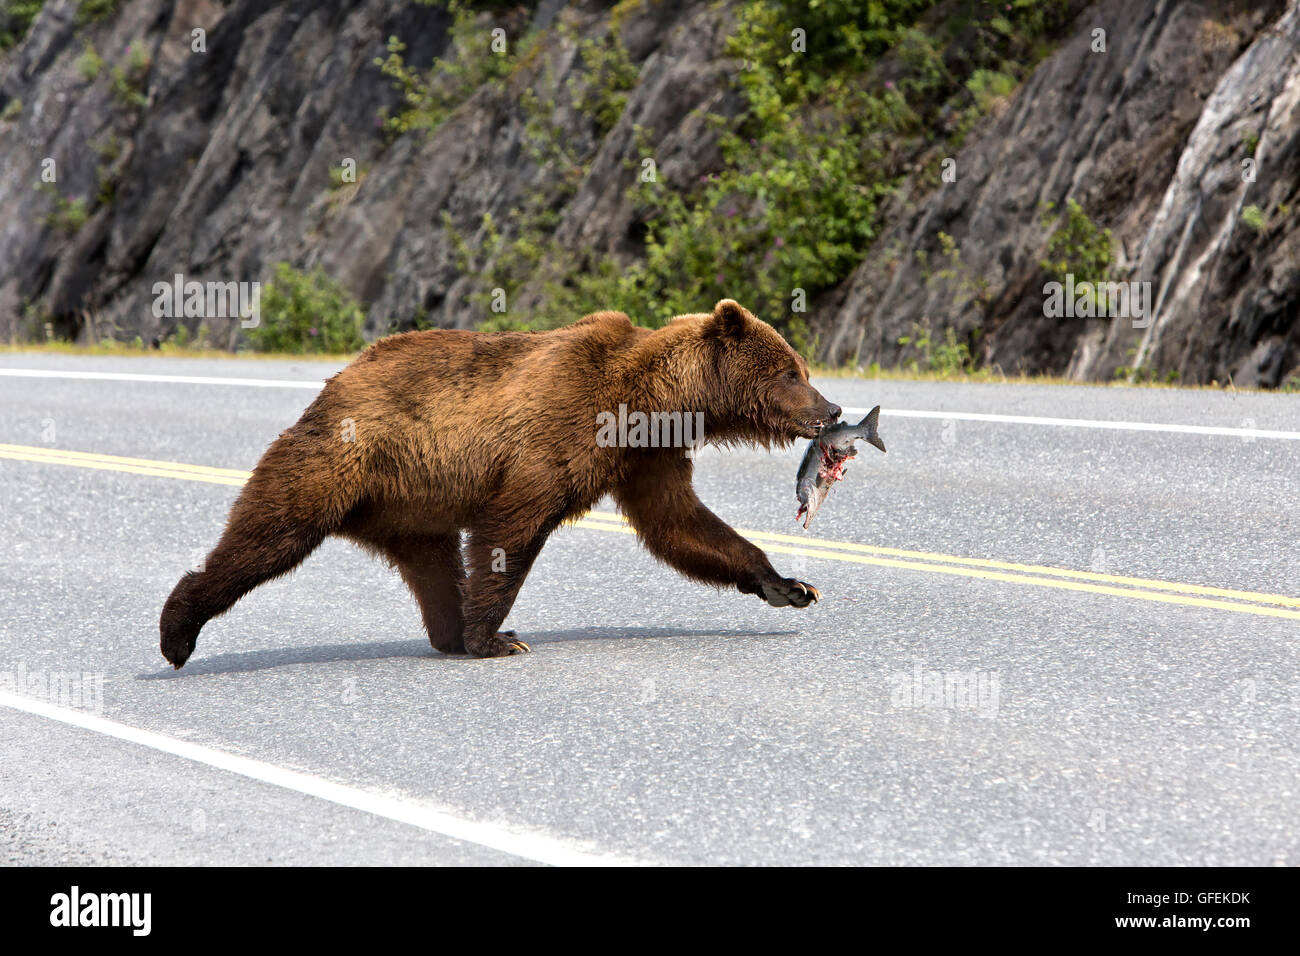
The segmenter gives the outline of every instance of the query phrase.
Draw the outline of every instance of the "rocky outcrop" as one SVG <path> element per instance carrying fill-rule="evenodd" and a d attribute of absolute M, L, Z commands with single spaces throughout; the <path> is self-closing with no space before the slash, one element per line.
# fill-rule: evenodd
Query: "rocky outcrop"
<path fill-rule="evenodd" d="M 623 165 L 635 122 L 652 123 L 659 137 L 656 155 L 671 173 L 695 177 L 713 160 L 696 106 L 727 100 L 719 65 L 722 11 L 668 0 L 626 5 L 621 22 L 624 45 L 643 71 L 619 123 L 603 139 L 563 93 L 583 72 L 577 45 L 608 31 L 608 10 L 596 4 L 523 6 L 481 14 L 482 31 L 505 28 L 512 44 L 549 27 L 534 56 L 520 59 L 502 86 L 484 85 L 429 136 L 412 132 L 387 145 L 377 117 L 398 105 L 392 82 L 374 64 L 394 34 L 407 43 L 406 63 L 423 69 L 448 48 L 449 16 L 442 9 L 396 0 L 302 2 L 133 0 L 102 24 L 78 25 L 76 0 L 50 0 L 23 43 L 0 61 L 0 106 L 21 101 L 21 113 L 0 127 L 0 159 L 7 173 L 0 187 L 0 337 L 19 335 L 32 315 L 49 316 L 61 334 L 153 337 L 170 331 L 176 320 L 153 315 L 153 284 L 179 274 L 196 281 L 263 281 L 279 259 L 307 269 L 320 265 L 366 303 L 371 335 L 420 320 L 445 327 L 472 327 L 486 316 L 470 299 L 484 281 L 457 256 L 456 241 L 481 246 L 484 214 L 502 223 L 532 196 L 551 194 L 564 168 L 530 155 L 526 141 L 530 114 L 520 105 L 527 90 L 546 104 L 547 135 L 576 157 L 595 157 L 559 220 L 566 241 L 613 247 L 625 239 L 627 210 L 614 209 L 630 175 Z M 56 162 L 58 196 L 82 201 L 90 218 L 72 234 L 44 221 L 55 207 L 52 192 L 34 190 L 48 157 Z M 147 104 L 125 106 L 111 72 L 129 62 L 132 45 L 149 63 L 139 82 Z M 86 77 L 77 62 L 89 42 L 105 61 L 97 77 Z M 330 172 L 347 158 L 355 161 L 359 182 L 338 187 Z M 192 51 L 192 30 L 206 30 L 206 53 Z M 114 186 L 111 202 L 93 199 L 106 179 Z M 220 334 L 233 342 L 239 325 L 232 320 Z M 101 156 L 110 142 L 120 151 L 108 164 Z"/>
<path fill-rule="evenodd" d="M 1300 200 L 1300 110 L 1300 37 L 1296 1 L 1249 5 L 1165 0 L 1118 0 L 1093 5 L 1077 19 L 1075 35 L 1050 57 L 956 156 L 955 183 L 906 183 L 889 213 L 890 225 L 857 272 L 838 289 L 833 318 L 824 324 L 824 359 L 894 364 L 908 353 L 897 341 L 919 327 L 957 330 L 959 340 L 974 342 L 983 363 L 1011 372 L 1049 372 L 1082 379 L 1175 372 L 1182 382 L 1275 386 L 1300 368 L 1300 232 L 1295 211 Z M 1152 314 L 1138 318 L 1046 318 L 1044 261 L 1051 225 L 1039 212 L 1049 202 L 1062 209 L 1073 198 L 1099 226 L 1111 228 L 1116 252 L 1111 278 L 1151 283 Z M 940 232 L 952 236 L 957 264 L 943 270 Z M 1105 53 L 1093 50 L 1097 29 L 1105 30 Z M 1260 220 L 1245 211 L 1258 206 Z"/>
<path fill-rule="evenodd" d="M 103 23 L 78 26 L 75 0 L 46 2 L 26 41 L 4 60 L 0 92 L 23 103 L 20 116 L 0 133 L 0 152 L 7 174 L 0 192 L 0 262 L 0 331 L 9 332 L 24 320 L 24 303 L 38 299 L 57 324 L 66 326 L 87 311 L 100 334 L 159 334 L 175 323 L 152 315 L 152 286 L 178 272 L 197 280 L 264 280 L 274 260 L 302 258 L 330 183 L 329 168 L 352 156 L 363 166 L 379 151 L 376 112 L 393 98 L 389 83 L 371 65 L 389 33 L 403 32 L 427 61 L 446 40 L 445 12 L 392 0 L 364 5 L 245 2 L 223 5 L 205 0 L 134 0 Z M 45 158 L 56 162 L 58 195 L 89 202 L 90 218 L 71 238 L 41 221 L 51 207 L 51 196 L 34 190 Z M 76 62 L 90 45 L 104 63 L 93 77 Z M 128 102 L 132 48 L 140 64 L 134 87 L 145 102 Z M 206 31 L 206 52 L 192 51 L 194 29 Z M 103 180 L 113 183 L 112 201 L 94 201 Z M 363 257 L 373 241 L 364 230 L 354 238 Z M 400 197 L 384 197 L 379 209 L 386 213 Z M 353 258 L 351 281 L 365 274 Z"/>
<path fill-rule="evenodd" d="M 450 48 L 447 11 L 401 0 L 129 0 L 101 23 L 79 23 L 77 0 L 48 0 L 23 42 L 0 59 L 0 337 L 22 336 L 48 320 L 60 335 L 150 338 L 173 330 L 176 319 L 153 314 L 153 284 L 179 274 L 198 281 L 266 280 L 277 260 L 327 270 L 365 304 L 370 336 L 414 323 L 471 328 L 487 317 L 481 298 L 497 263 L 484 215 L 506 232 L 519 209 L 545 216 L 558 248 L 630 262 L 642 253 L 644 229 L 628 191 L 644 131 L 652 131 L 658 172 L 667 182 L 694 182 L 721 162 L 712 115 L 738 114 L 737 63 L 724 56 L 730 8 L 696 0 L 646 0 L 618 5 L 618 30 L 636 74 L 620 116 L 608 127 L 575 106 L 572 92 L 587 73 L 580 46 L 609 34 L 611 10 L 596 2 L 493 5 L 478 26 L 505 29 L 518 54 L 504 80 L 483 85 L 431 133 L 411 132 L 387 142 L 378 117 L 399 104 L 393 83 L 373 64 L 393 34 L 406 42 L 406 63 L 423 69 Z M 1300 0 L 1102 0 L 1077 15 L 1070 37 L 971 133 L 955 156 L 956 181 L 941 181 L 934 163 L 921 163 L 884 208 L 883 230 L 851 276 L 813 300 L 810 315 L 823 361 L 891 365 L 912 354 L 899 340 L 920 327 L 954 330 L 987 366 L 1092 379 L 1177 373 L 1182 381 L 1275 386 L 1300 372 L 1300 267 L 1295 208 L 1300 199 Z M 1152 283 L 1152 310 L 1143 320 L 1045 318 L 1042 265 L 1052 228 L 1042 209 L 1074 200 L 1115 238 L 1110 278 Z M 233 345 L 240 330 L 235 320 L 212 329 L 216 341 Z M 331 181 L 331 169 L 354 160 L 357 183 Z M 525 310 L 540 290 L 525 280 L 514 301 Z M 37 189 L 47 160 L 54 160 L 58 181 Z M 193 50 L 195 29 L 204 30 L 206 53 Z M 1094 52 L 1096 29 L 1105 30 L 1106 52 Z"/>

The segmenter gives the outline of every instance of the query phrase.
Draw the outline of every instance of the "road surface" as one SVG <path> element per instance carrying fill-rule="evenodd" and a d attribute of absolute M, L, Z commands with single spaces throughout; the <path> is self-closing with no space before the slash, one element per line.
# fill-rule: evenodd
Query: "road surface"
<path fill-rule="evenodd" d="M 336 367 L 323 363 L 9 354 L 0 366 L 0 862 L 151 864 L 707 863 L 712 864 L 1300 864 L 1300 397 L 1215 391 L 818 380 L 825 395 L 854 410 L 880 403 L 887 456 L 865 447 L 808 532 L 796 525 L 793 483 L 802 449 L 703 451 L 695 485 L 710 508 L 766 548 L 778 569 L 819 586 L 824 600 L 803 612 L 689 583 L 645 554 L 603 501 L 596 515 L 553 535 L 508 618 L 535 653 L 497 661 L 442 657 L 428 647 L 414 603 L 395 574 L 345 542 L 327 542 L 296 574 L 258 589 L 204 630 L 191 663 L 174 673 L 157 652 L 159 608 L 177 578 L 215 543 L 243 475 Z"/>

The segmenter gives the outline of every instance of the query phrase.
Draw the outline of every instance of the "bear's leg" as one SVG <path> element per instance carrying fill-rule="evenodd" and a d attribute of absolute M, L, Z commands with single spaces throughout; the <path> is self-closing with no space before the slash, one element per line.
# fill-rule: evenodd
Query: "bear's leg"
<path fill-rule="evenodd" d="M 432 646 L 443 653 L 452 654 L 464 653 L 462 604 L 465 575 L 459 534 L 404 536 L 384 543 L 382 550 L 397 569 L 420 605 L 423 621 Z"/>
<path fill-rule="evenodd" d="M 200 570 L 187 572 L 179 581 L 165 603 L 160 619 L 160 647 L 165 658 L 179 669 L 192 654 L 201 628 L 212 618 L 227 611 L 242 595 L 268 580 L 291 571 L 307 557 L 333 529 L 326 524 L 328 509 L 319 503 L 300 501 L 291 484 L 259 466 L 235 503 L 222 536 Z"/>
<path fill-rule="evenodd" d="M 806 607 L 821 597 L 816 588 L 795 579 L 781 577 L 773 568 L 763 551 L 728 526 L 698 499 L 691 484 L 691 466 L 688 458 L 660 458 L 653 466 L 637 468 L 613 495 L 647 549 L 660 559 L 692 579 L 713 585 L 734 586 L 743 593 L 755 594 L 773 606 Z"/>
<path fill-rule="evenodd" d="M 499 657 L 530 651 L 528 644 L 514 638 L 514 632 L 502 632 L 498 630 L 512 607 L 519 590 L 536 557 L 549 534 L 550 528 L 528 535 L 507 529 L 504 522 L 482 522 L 472 529 L 466 550 L 469 573 L 464 604 L 464 645 L 467 652 L 480 657 Z"/>

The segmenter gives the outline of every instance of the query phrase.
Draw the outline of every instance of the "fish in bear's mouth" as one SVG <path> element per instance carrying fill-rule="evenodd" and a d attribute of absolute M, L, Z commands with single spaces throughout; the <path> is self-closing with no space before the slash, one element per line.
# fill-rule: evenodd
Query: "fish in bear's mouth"
<path fill-rule="evenodd" d="M 796 477 L 796 496 L 800 505 L 795 520 L 803 519 L 803 524 L 806 529 L 834 484 L 842 478 L 847 461 L 856 456 L 855 441 L 865 440 L 883 452 L 885 447 L 877 432 L 879 410 L 879 405 L 871 410 L 863 420 L 855 425 L 843 422 L 818 430 L 807 448 Z"/>

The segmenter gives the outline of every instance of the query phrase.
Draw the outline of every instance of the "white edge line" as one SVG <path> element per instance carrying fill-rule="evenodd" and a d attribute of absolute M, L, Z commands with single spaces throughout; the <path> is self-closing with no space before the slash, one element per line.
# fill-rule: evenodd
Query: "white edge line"
<path fill-rule="evenodd" d="M 324 380 L 315 381 L 222 377 L 103 372 L 0 368 L 0 376 L 31 378 L 46 378 L 141 382 L 258 387 L 299 388 L 317 390 L 322 389 Z"/>
<path fill-rule="evenodd" d="M 1263 429 L 1104 420 L 1090 420 L 961 412 L 895 409 L 882 409 L 881 416 L 890 417 L 973 421 L 994 423 L 1221 436 L 1251 439 L 1300 440 L 1300 431 L 1267 430 Z M 0 369 L 0 376 L 120 381 L 306 389 L 317 390 L 323 387 L 323 381 L 210 377 L 132 373 L 92 372 L 37 369 Z M 845 408 L 843 414 L 853 416 L 867 414 L 868 408 Z"/>
<path fill-rule="evenodd" d="M 551 836 L 472 820 L 404 798 L 364 790 L 113 721 L 95 715 L 58 706 L 0 690 L 0 705 L 132 743 L 268 784 L 531 861 L 558 866 L 620 866 L 639 865 L 633 861 L 582 848 Z"/>
<path fill-rule="evenodd" d="M 973 421 L 1014 424 L 1173 433 L 1287 440 L 1300 440 L 1300 432 L 1246 428 L 1101 420 L 1089 420 L 979 413 L 895 409 L 882 409 L 881 416 L 911 418 Z M 868 408 L 845 408 L 842 413 L 847 416 L 866 415 Z"/>

